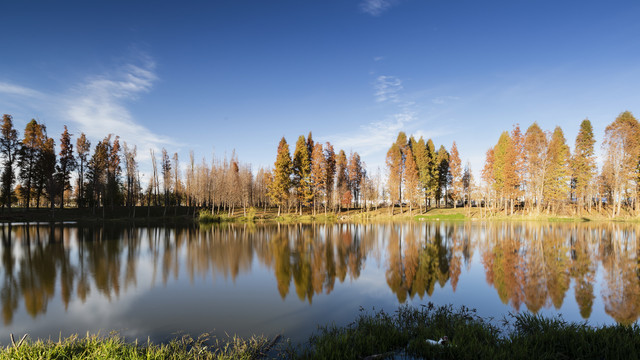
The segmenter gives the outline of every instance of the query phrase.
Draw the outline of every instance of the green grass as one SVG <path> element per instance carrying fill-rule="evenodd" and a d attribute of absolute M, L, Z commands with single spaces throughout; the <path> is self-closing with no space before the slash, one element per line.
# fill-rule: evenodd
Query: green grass
<path fill-rule="evenodd" d="M 381 311 L 370 313 L 363 310 L 354 322 L 342 328 L 330 325 L 319 328 L 319 332 L 311 337 L 308 344 L 289 350 L 292 358 L 307 359 L 360 359 L 375 355 L 385 358 L 396 356 L 407 356 L 418 359 L 627 359 L 640 357 L 640 329 L 637 325 L 627 326 L 619 325 L 594 328 L 582 323 L 567 323 L 561 317 L 547 318 L 527 313 L 512 315 L 496 324 L 477 316 L 475 310 L 464 307 L 455 310 L 450 306 L 437 307 L 431 304 L 421 307 L 402 306 L 392 314 Z M 427 339 L 437 340 L 445 335 L 450 339 L 449 346 L 429 345 Z"/>
<path fill-rule="evenodd" d="M 414 219 L 419 220 L 465 220 L 467 219 L 465 215 L 461 213 L 454 213 L 448 214 L 440 213 L 442 214 L 424 215 L 420 215 L 414 216 Z"/>
<path fill-rule="evenodd" d="M 202 224 L 220 223 L 222 222 L 235 221 L 231 218 L 226 215 L 222 214 L 218 215 L 214 215 L 208 210 L 201 210 L 198 215 L 198 222 Z"/>
<path fill-rule="evenodd" d="M 147 341 L 143 344 L 133 343 L 128 343 L 118 334 L 113 333 L 108 336 L 102 337 L 95 335 L 88 335 L 82 338 L 75 335 L 59 341 L 27 341 L 20 345 L 10 345 L 0 351 L 0 360 L 7 359 L 127 359 L 131 360 L 170 359 L 180 360 L 185 359 L 219 360 L 228 359 L 253 359 L 266 357 L 275 342 L 262 337 L 256 337 L 246 340 L 232 338 L 224 342 L 212 340 L 205 334 L 196 339 L 186 336 L 175 339 L 165 344 L 155 344 Z"/>

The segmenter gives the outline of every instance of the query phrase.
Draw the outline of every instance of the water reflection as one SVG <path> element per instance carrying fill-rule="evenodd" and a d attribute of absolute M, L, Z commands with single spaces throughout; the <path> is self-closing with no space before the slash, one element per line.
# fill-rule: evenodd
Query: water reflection
<path fill-rule="evenodd" d="M 202 228 L 193 226 L 164 228 L 154 227 L 88 226 L 5 226 L 1 228 L 2 282 L 0 292 L 4 325 L 10 325 L 20 308 L 33 318 L 46 313 L 48 304 L 58 295 L 66 311 L 75 298 L 82 305 L 93 291 L 110 302 L 129 290 L 180 281 L 181 274 L 193 285 L 197 279 L 230 279 L 234 284 L 239 275 L 269 271 L 273 284 L 282 299 L 294 296 L 310 305 L 319 294 L 331 294 L 338 283 L 357 282 L 365 268 L 375 263 L 382 268 L 385 277 L 375 280 L 387 286 L 400 303 L 433 296 L 436 289 L 448 287 L 455 294 L 461 279 L 474 272 L 484 271 L 486 284 L 472 284 L 478 293 L 492 288 L 502 302 L 518 312 L 524 308 L 535 313 L 544 308 L 562 309 L 572 294 L 583 319 L 590 319 L 599 291 L 605 312 L 617 322 L 629 325 L 640 317 L 640 266 L 637 242 L 637 225 L 627 224 L 459 223 L 419 223 L 366 224 L 224 225 Z M 475 264 L 473 260 L 476 253 L 480 254 Z"/>

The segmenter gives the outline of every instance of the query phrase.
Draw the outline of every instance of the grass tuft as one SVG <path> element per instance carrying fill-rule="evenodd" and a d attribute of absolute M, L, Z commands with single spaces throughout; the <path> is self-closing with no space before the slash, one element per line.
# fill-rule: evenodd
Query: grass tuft
<path fill-rule="evenodd" d="M 245 340 L 235 337 L 223 342 L 216 339 L 211 339 L 207 333 L 195 339 L 189 336 L 184 336 L 174 339 L 167 343 L 157 345 L 150 342 L 142 344 L 125 342 L 123 338 L 116 333 L 112 333 L 104 338 L 97 335 L 88 335 L 84 339 L 75 334 L 61 341 L 42 340 L 32 341 L 28 340 L 23 344 L 17 347 L 12 345 L 0 350 L 0 359 L 128 359 L 132 360 L 153 359 L 200 359 L 204 360 L 245 359 L 254 359 L 266 356 L 273 344 L 263 337 L 255 337 Z"/>

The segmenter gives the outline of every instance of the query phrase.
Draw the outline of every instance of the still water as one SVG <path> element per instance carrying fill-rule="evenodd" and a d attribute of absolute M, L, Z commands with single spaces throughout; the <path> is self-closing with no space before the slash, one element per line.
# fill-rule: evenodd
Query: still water
<path fill-rule="evenodd" d="M 452 222 L 413 222 L 407 223 L 345 224 L 226 224 L 210 227 L 161 227 L 46 225 L 17 225 L 0 227 L 1 247 L 0 293 L 3 325 L 0 332 L 0 343 L 7 344 L 10 333 L 20 336 L 26 332 L 33 338 L 53 338 L 78 333 L 108 333 L 114 329 L 129 340 L 134 338 L 164 341 L 180 333 L 248 336 L 252 334 L 283 335 L 296 342 L 303 341 L 322 323 L 349 324 L 362 308 L 393 311 L 400 304 L 451 304 L 476 308 L 481 316 L 499 319 L 510 313 L 526 311 L 548 315 L 561 314 L 567 321 L 587 321 L 592 324 L 634 323 L 640 315 L 640 261 L 637 235 L 639 224 Z"/>

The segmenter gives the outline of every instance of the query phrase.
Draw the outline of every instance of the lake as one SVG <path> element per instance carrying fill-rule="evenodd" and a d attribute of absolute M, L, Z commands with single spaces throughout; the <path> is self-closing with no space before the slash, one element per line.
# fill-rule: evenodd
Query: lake
<path fill-rule="evenodd" d="M 117 331 L 127 339 L 165 341 L 181 333 L 249 336 L 256 333 L 271 336 L 282 334 L 296 342 L 304 341 L 321 324 L 345 325 L 352 321 L 361 309 L 394 311 L 401 304 L 450 304 L 478 309 L 478 315 L 499 320 L 511 313 L 526 311 L 552 316 L 560 313 L 566 321 L 587 321 L 592 325 L 635 322 L 640 315 L 640 265 L 637 224 L 606 223 L 470 222 L 422 222 L 354 224 L 225 224 L 210 226 L 141 227 L 137 226 L 17 225 L 0 227 L 2 325 L 0 343 L 7 345 L 10 334 L 55 339 L 62 335 Z"/>

